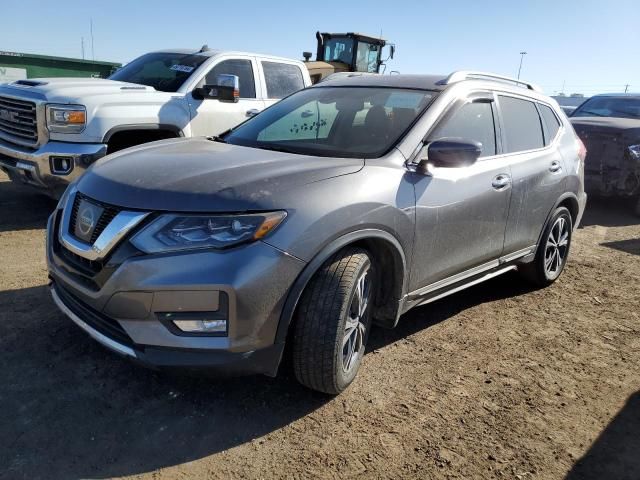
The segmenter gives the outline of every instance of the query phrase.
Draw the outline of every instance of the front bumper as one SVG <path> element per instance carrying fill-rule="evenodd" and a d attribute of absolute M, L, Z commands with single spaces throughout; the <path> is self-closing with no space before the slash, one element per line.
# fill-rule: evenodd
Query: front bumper
<path fill-rule="evenodd" d="M 275 340 L 281 312 L 289 289 L 306 264 L 260 241 L 237 248 L 221 251 L 198 251 L 157 255 L 130 255 L 125 252 L 132 247 L 124 240 L 106 261 L 101 278 L 94 283 L 81 280 L 56 239 L 56 217 L 60 211 L 50 216 L 47 235 L 47 259 L 54 301 L 63 312 L 98 342 L 110 349 L 149 367 L 164 369 L 170 368 L 206 370 L 216 374 L 235 375 L 255 373 L 276 374 L 284 346 Z M 208 312 L 223 312 L 227 319 L 227 332 L 216 336 L 186 334 L 167 321 L 166 312 Z"/>
<path fill-rule="evenodd" d="M 91 163 L 106 155 L 107 148 L 106 144 L 90 144 L 49 141 L 37 150 L 32 150 L 4 142 L 0 140 L 0 168 L 6 172 L 13 181 L 41 189 L 46 193 L 56 198 L 63 192 L 67 185 L 80 176 Z M 72 167 L 68 173 L 58 174 L 52 171 L 52 163 L 54 158 L 61 158 L 68 159 Z"/>

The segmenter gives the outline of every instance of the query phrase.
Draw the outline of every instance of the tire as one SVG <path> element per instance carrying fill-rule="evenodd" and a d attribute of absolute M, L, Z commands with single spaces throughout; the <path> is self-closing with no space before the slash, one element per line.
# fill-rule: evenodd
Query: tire
<path fill-rule="evenodd" d="M 537 249 L 534 260 L 530 263 L 520 266 L 519 270 L 526 279 L 534 285 L 538 287 L 545 287 L 553 283 L 558 279 L 564 268 L 569 254 L 572 236 L 573 226 L 572 218 L 569 210 L 565 207 L 558 207 L 553 214 L 544 231 Z M 559 236 L 560 241 L 557 241 Z"/>
<path fill-rule="evenodd" d="M 308 388 L 333 395 L 339 394 L 347 388 L 355 378 L 360 366 L 371 326 L 371 308 L 376 277 L 371 259 L 366 251 L 356 248 L 346 248 L 333 255 L 313 276 L 302 295 L 294 321 L 292 343 L 292 357 L 294 374 L 299 382 Z"/>

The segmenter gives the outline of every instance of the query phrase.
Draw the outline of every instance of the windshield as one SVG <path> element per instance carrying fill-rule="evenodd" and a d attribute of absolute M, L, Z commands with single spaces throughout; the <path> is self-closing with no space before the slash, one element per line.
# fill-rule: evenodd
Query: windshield
<path fill-rule="evenodd" d="M 333 38 L 325 42 L 324 47 L 324 56 L 323 60 L 326 62 L 341 62 L 350 65 L 353 60 L 353 48 L 354 44 L 353 39 L 346 37 L 344 38 Z"/>
<path fill-rule="evenodd" d="M 295 93 L 233 130 L 222 139 L 228 143 L 246 146 L 315 156 L 373 158 L 383 155 L 395 145 L 432 101 L 437 93 L 428 91 L 391 88 L 359 87 L 315 87 Z"/>
<path fill-rule="evenodd" d="M 132 61 L 111 75 L 108 79 L 150 86 L 160 91 L 171 92 L 176 92 L 192 74 L 208 57 L 203 55 L 196 54 L 158 52 L 146 54 Z"/>
<path fill-rule="evenodd" d="M 640 119 L 640 98 L 632 97 L 595 97 L 588 100 L 579 107 L 572 113 L 571 117 L 593 117 L 591 116 L 606 117 L 631 118 Z"/>

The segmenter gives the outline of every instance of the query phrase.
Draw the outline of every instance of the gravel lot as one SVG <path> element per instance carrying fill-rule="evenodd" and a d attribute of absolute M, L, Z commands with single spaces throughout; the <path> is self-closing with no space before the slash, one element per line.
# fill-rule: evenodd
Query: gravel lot
<path fill-rule="evenodd" d="M 300 388 L 286 371 L 275 379 L 264 377 L 222 380 L 167 377 L 135 366 L 104 350 L 58 312 L 49 297 L 44 253 L 45 219 L 55 204 L 39 195 L 14 188 L 0 173 L 0 349 L 0 479 L 52 479 L 125 477 L 144 478 L 378 478 L 584 478 L 639 479 L 640 469 L 640 225 L 621 202 L 590 202 L 582 229 L 576 233 L 568 268 L 555 286 L 534 292 L 511 274 L 408 313 L 395 331 L 372 331 L 370 349 L 357 380 L 342 396 L 331 398 Z"/>

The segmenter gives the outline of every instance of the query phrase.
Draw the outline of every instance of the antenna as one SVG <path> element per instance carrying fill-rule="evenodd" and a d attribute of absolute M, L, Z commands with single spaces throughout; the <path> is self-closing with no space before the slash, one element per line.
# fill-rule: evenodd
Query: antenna
<path fill-rule="evenodd" d="M 91 44 L 91 48 L 92 60 L 96 61 L 95 60 L 94 45 L 93 26 L 92 18 L 90 18 L 90 28 Z"/>

